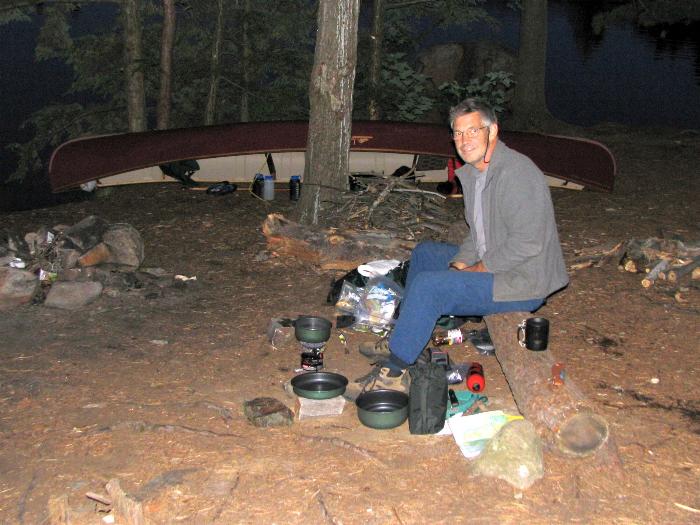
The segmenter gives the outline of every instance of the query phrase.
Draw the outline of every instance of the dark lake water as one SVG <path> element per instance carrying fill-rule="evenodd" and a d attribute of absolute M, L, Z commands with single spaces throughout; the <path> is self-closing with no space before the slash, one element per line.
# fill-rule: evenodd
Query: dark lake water
<path fill-rule="evenodd" d="M 700 25 L 681 31 L 669 31 L 663 34 L 638 29 L 630 24 L 622 24 L 608 29 L 601 35 L 594 35 L 590 28 L 591 16 L 603 1 L 549 0 L 549 35 L 546 89 L 549 109 L 558 118 L 575 124 L 590 125 L 602 122 L 614 122 L 642 126 L 665 126 L 700 129 Z M 0 146 L 21 139 L 20 123 L 33 111 L 58 97 L 67 88 L 69 72 L 60 63 L 33 63 L 33 48 L 37 30 L 31 23 L 0 26 L 0 99 L 2 106 L 0 125 Z M 501 2 L 490 3 L 501 24 L 498 30 L 478 29 L 470 33 L 470 37 L 496 39 L 515 49 L 518 41 L 518 14 L 506 8 Z M 10 171 L 10 156 L 0 151 L 0 179 Z M 79 22 L 84 29 L 95 23 L 88 8 Z"/>

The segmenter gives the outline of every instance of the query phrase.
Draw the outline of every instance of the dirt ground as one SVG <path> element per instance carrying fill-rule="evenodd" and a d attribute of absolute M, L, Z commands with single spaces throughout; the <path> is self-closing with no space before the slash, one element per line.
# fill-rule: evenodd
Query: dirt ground
<path fill-rule="evenodd" d="M 265 257 L 266 243 L 259 227 L 268 212 L 290 213 L 292 206 L 283 191 L 271 205 L 262 203 L 243 191 L 220 197 L 166 183 L 106 190 L 90 201 L 1 215 L 4 228 L 23 233 L 60 223 L 72 224 L 92 213 L 112 222 L 128 222 L 140 231 L 146 243 L 146 265 L 197 278 L 186 286 L 148 295 L 136 290 L 103 296 L 89 307 L 69 312 L 31 304 L 0 315 L 0 523 L 49 523 L 49 499 L 64 497 L 73 523 L 100 524 L 108 508 L 84 496 L 88 491 L 104 495 L 110 478 L 143 504 L 145 515 L 155 523 L 607 523 L 700 523 L 700 297 L 696 287 L 682 292 L 680 302 L 667 282 L 644 290 L 639 275 L 618 271 L 616 265 L 572 271 L 570 287 L 552 298 L 540 313 L 551 320 L 551 349 L 566 365 L 568 374 L 610 423 L 624 468 L 618 477 L 586 460 L 564 459 L 547 451 L 544 478 L 522 493 L 500 480 L 469 477 L 468 464 L 450 437 L 411 436 L 407 424 L 385 432 L 362 427 L 350 402 L 340 417 L 297 421 L 292 426 L 270 429 L 252 427 L 244 417 L 242 403 L 258 396 L 274 396 L 293 409 L 296 403 L 282 388 L 300 364 L 297 346 L 273 349 L 264 334 L 270 317 L 310 314 L 334 318 L 334 308 L 324 303 L 333 274 L 274 256 Z M 614 194 L 555 189 L 553 195 L 563 247 L 569 262 L 580 249 L 612 241 L 680 234 L 687 239 L 700 239 L 698 171 L 699 135 L 670 131 L 631 131 L 609 126 L 589 133 L 609 146 L 617 158 L 619 173 Z M 373 336 L 347 331 L 349 354 L 334 334 L 326 350 L 326 367 L 354 378 L 366 370 L 367 362 L 356 351 L 358 343 Z M 487 395 L 496 403 L 512 406 L 512 398 L 495 357 L 480 357 L 468 346 L 451 349 L 454 361 L 481 360 L 487 374 Z M 462 210 L 459 201 L 450 201 L 457 221 Z"/>

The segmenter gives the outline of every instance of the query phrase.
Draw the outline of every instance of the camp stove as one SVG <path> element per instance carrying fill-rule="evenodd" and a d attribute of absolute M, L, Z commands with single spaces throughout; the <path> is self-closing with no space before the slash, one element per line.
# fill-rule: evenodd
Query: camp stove
<path fill-rule="evenodd" d="M 325 348 L 326 342 L 311 343 L 302 341 L 299 341 L 302 349 L 301 354 L 301 368 L 306 371 L 319 371 L 323 369 L 323 353 Z"/>

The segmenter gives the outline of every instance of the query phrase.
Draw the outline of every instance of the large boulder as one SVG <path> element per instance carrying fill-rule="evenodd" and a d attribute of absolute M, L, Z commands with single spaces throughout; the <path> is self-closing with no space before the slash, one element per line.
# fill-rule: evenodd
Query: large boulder
<path fill-rule="evenodd" d="M 534 426 L 528 420 L 516 420 L 508 423 L 490 440 L 484 452 L 472 463 L 470 471 L 473 476 L 484 476 L 502 479 L 518 489 L 527 489 L 536 481 L 544 476 L 543 449 L 541 440 Z"/>
<path fill-rule="evenodd" d="M 110 264 L 116 269 L 133 270 L 139 267 L 144 258 L 144 245 L 140 233 L 131 225 L 124 223 L 109 225 L 102 235 L 102 241 L 83 254 L 78 260 L 78 264 L 82 267 Z"/>
<path fill-rule="evenodd" d="M 462 65 L 461 78 L 457 78 L 458 81 L 465 82 L 472 78 L 480 78 L 489 72 L 498 71 L 504 71 L 514 73 L 517 65 L 517 57 L 513 51 L 506 47 L 498 43 L 491 41 L 478 41 L 478 42 L 463 43 L 464 55 Z"/>
<path fill-rule="evenodd" d="M 100 282 L 92 281 L 60 281 L 54 283 L 48 293 L 44 304 L 47 306 L 61 309 L 74 310 L 86 305 L 97 299 L 102 294 L 103 286 Z"/>
<path fill-rule="evenodd" d="M 23 304 L 29 303 L 32 299 L 37 291 L 39 286 L 39 278 L 30 272 L 18 269 L 6 267 L 0 267 L 0 310 L 7 310 Z"/>
<path fill-rule="evenodd" d="M 460 77 L 464 52 L 462 45 L 455 43 L 432 46 L 418 56 L 419 72 L 431 78 L 434 87 L 437 88 L 444 83 L 450 82 Z"/>
<path fill-rule="evenodd" d="M 461 84 L 467 84 L 471 79 L 483 77 L 487 73 L 495 71 L 504 71 L 514 73 L 517 63 L 517 57 L 513 51 L 503 45 L 490 41 L 442 44 L 430 47 L 424 51 L 418 56 L 419 72 L 431 78 L 436 89 L 444 83 L 455 81 Z"/>

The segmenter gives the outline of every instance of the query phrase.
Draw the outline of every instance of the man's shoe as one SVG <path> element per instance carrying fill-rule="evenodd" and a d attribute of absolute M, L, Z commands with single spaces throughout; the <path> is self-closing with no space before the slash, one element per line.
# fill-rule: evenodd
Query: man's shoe
<path fill-rule="evenodd" d="M 382 389 L 396 390 L 408 394 L 410 383 L 410 377 L 406 370 L 394 375 L 387 366 L 376 365 L 373 370 L 348 385 L 344 395 L 349 400 L 353 401 L 363 392 Z"/>
<path fill-rule="evenodd" d="M 391 354 L 388 343 L 388 340 L 385 336 L 375 343 L 367 342 L 360 343 L 359 349 L 359 353 L 366 357 L 372 361 L 375 362 L 389 359 Z"/>

